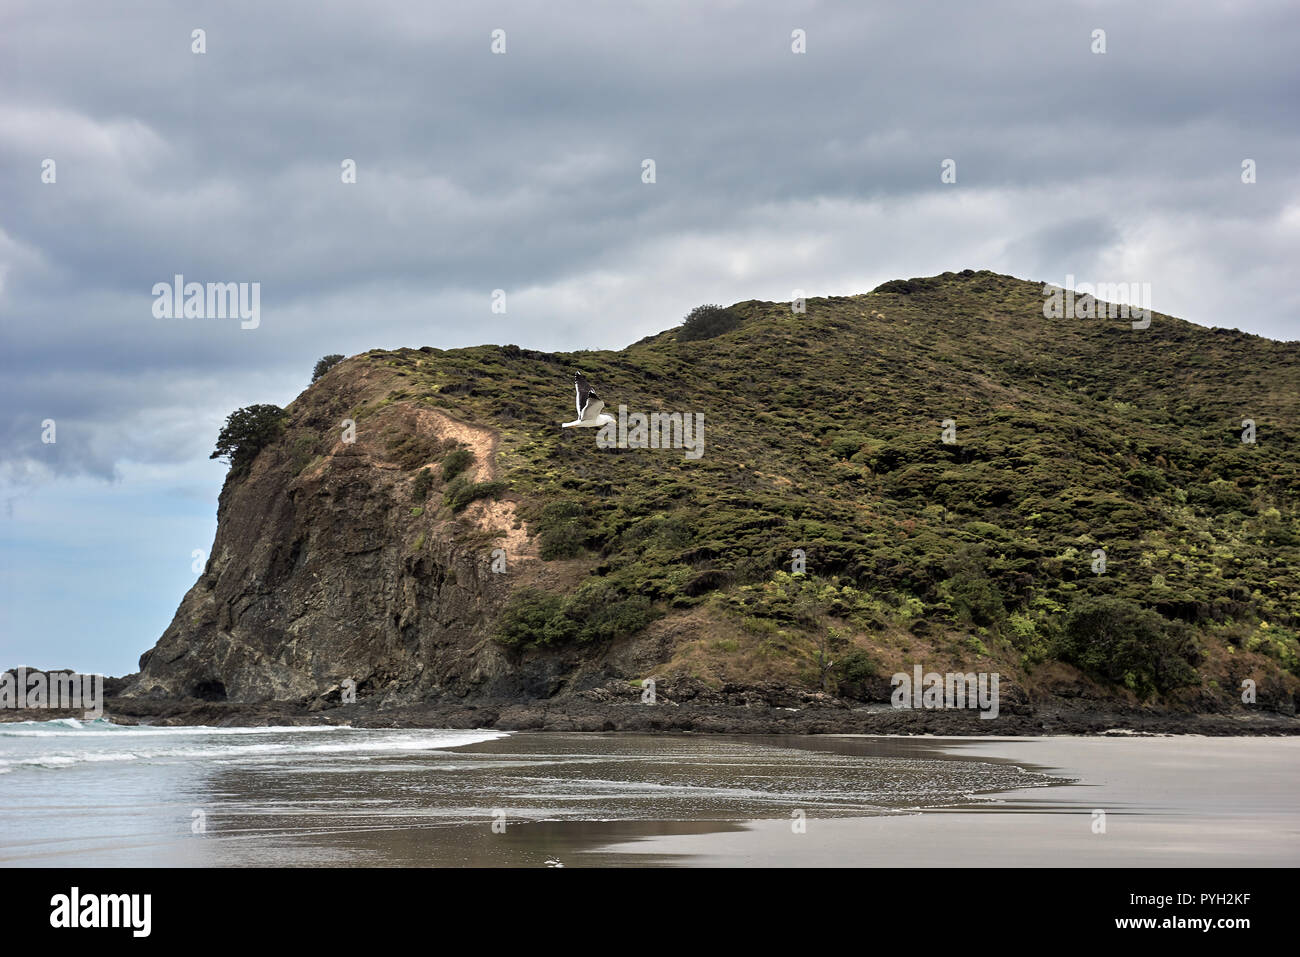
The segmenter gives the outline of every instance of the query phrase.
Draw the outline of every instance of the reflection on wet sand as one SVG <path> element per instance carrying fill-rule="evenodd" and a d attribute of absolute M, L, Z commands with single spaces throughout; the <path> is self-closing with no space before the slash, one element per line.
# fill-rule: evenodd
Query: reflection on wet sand
<path fill-rule="evenodd" d="M 683 863 L 680 853 L 603 853 L 599 848 L 665 838 L 743 832 L 746 820 L 775 820 L 794 830 L 796 821 L 910 813 L 919 808 L 970 804 L 1012 787 L 1043 787 L 1059 781 L 999 760 L 953 758 L 894 739 L 600 734 L 516 734 L 457 746 L 456 732 L 434 732 L 436 747 L 414 732 L 356 731 L 233 736 L 194 729 L 193 737 L 143 744 L 145 734 L 94 741 L 105 752 L 68 766 L 46 748 L 42 760 L 59 768 L 39 783 L 59 786 L 71 803 L 51 808 L 27 770 L 8 826 L 0 827 L 0 860 L 10 863 L 369 866 L 568 866 L 628 862 L 644 865 Z M 118 761 L 124 747 L 143 759 Z M 107 793 L 119 798 L 106 805 L 98 797 Z"/>
<path fill-rule="evenodd" d="M 725 865 L 738 866 L 1122 866 L 1176 864 L 1295 864 L 1300 862 L 1300 818 L 1293 799 L 1300 779 L 1299 739 L 1107 738 L 938 739 L 858 737 L 564 734 L 328 729 L 166 729 L 67 731 L 11 728 L 0 737 L 0 858 L 5 865 L 68 865 L 524 867 Z"/>

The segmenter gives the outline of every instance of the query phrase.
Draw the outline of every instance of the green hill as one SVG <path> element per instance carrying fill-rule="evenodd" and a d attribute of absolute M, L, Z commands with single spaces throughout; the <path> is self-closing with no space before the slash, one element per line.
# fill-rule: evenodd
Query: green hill
<path fill-rule="evenodd" d="M 709 687 L 789 686 L 879 701 L 892 673 L 919 663 L 933 670 L 995 671 L 1030 700 L 1082 696 L 1214 711 L 1241 707 L 1242 681 L 1255 681 L 1261 705 L 1292 711 L 1300 677 L 1300 346 L 1154 314 L 1147 330 L 1120 319 L 1044 319 L 1042 284 L 973 271 L 887 283 L 867 295 L 810 299 L 801 315 L 789 303 L 739 302 L 689 339 L 676 327 L 616 352 L 542 353 L 513 346 L 373 351 L 335 365 L 289 407 L 282 434 L 224 489 L 215 557 L 154 652 L 146 653 L 136 691 L 256 700 L 329 695 L 342 677 L 356 674 L 362 691 L 408 701 L 434 697 L 548 697 L 651 675 L 689 677 Z M 597 448 L 595 430 L 559 429 L 572 416 L 572 369 L 585 372 L 610 411 L 703 413 L 704 454 L 693 461 L 679 449 Z M 464 474 L 444 478 L 442 460 L 459 447 L 475 456 Z M 492 548 L 505 548 L 506 574 L 490 572 Z M 355 419 L 357 443 L 339 440 L 342 419 Z M 1254 443 L 1242 442 L 1245 419 L 1255 422 Z"/>

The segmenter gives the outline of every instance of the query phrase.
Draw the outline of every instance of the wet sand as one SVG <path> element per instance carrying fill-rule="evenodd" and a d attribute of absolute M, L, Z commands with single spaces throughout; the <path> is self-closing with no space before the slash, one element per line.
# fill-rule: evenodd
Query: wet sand
<path fill-rule="evenodd" d="M 1300 738 L 1123 737 L 942 738 L 861 736 L 427 732 L 326 729 L 106 729 L 78 731 L 11 727 L 0 755 L 0 866 L 387 867 L 761 866 L 888 867 L 1295 865 L 1300 862 Z M 1105 833 L 1097 833 L 1095 810 L 1105 811 Z"/>
<path fill-rule="evenodd" d="M 1108 736 L 1103 738 L 906 739 L 919 750 L 1015 764 L 1026 769 L 1078 780 L 1073 784 L 1006 791 L 996 803 L 970 808 L 942 808 L 909 815 L 817 819 L 809 815 L 804 833 L 794 833 L 794 821 L 749 821 L 740 829 L 721 833 L 661 836 L 599 847 L 599 856 L 630 857 L 645 853 L 657 863 L 676 862 L 699 866 L 744 866 L 988 867 L 1295 866 L 1300 863 L 1300 742 L 1295 739 L 1246 739 Z M 1098 830 L 1096 811 L 1104 811 L 1104 834 Z"/>

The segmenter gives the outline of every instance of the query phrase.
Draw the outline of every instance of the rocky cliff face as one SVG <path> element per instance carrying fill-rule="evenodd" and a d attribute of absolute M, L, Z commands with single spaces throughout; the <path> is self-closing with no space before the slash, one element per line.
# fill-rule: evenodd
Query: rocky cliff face
<path fill-rule="evenodd" d="M 1294 700 L 1300 611 L 1300 529 L 1294 492 L 1300 472 L 1300 348 L 1158 316 L 1143 334 L 1124 323 L 1044 321 L 1040 285 L 980 272 L 887 284 L 870 295 L 809 301 L 807 315 L 792 317 L 787 303 L 740 303 L 722 335 L 688 343 L 667 332 L 614 353 L 551 356 L 511 346 L 365 353 L 337 365 L 290 405 L 282 434 L 223 487 L 211 559 L 127 691 L 129 697 L 333 706 L 353 681 L 358 698 L 380 706 L 625 694 L 647 676 L 716 689 L 776 687 L 879 698 L 893 670 L 1000 671 L 1007 694 L 1130 701 L 1155 693 L 1191 710 L 1231 710 L 1244 677 L 1272 701 Z M 596 449 L 592 432 L 557 428 L 571 413 L 571 370 L 581 366 L 612 408 L 706 414 L 707 453 L 696 462 L 677 450 Z M 1131 620 L 1170 625 L 1169 655 L 1108 673 L 1108 658 L 1062 630 L 1073 603 L 1088 595 L 1125 600 L 1162 617 Z M 1261 442 L 1245 447 L 1236 431 L 1245 414 L 1259 421 Z M 473 455 L 463 476 L 443 475 L 454 449 Z M 1103 546 L 1112 565 L 1104 577 L 1089 566 Z M 940 438 L 947 418 L 956 421 L 956 444 Z M 797 551 L 807 573 L 789 575 Z"/>
<path fill-rule="evenodd" d="M 155 647 L 141 657 L 140 672 L 126 696 L 137 698 L 185 698 L 242 703 L 338 704 L 350 680 L 359 699 L 382 707 L 472 697 L 496 700 L 547 698 L 566 687 L 588 687 L 608 677 L 609 671 L 572 648 L 511 653 L 490 638 L 495 613 L 511 586 L 566 589 L 582 571 L 571 563 L 543 564 L 511 497 L 474 501 L 455 514 L 440 499 L 442 462 L 451 450 L 468 450 L 474 459 L 461 478 L 480 483 L 498 478 L 496 432 L 465 423 L 440 410 L 385 399 L 398 376 L 369 362 L 337 367 L 291 406 L 282 438 L 259 453 L 247 474 L 229 477 L 218 502 L 218 530 L 207 565 Z M 663 635 L 630 636 L 610 658 L 635 668 L 650 669 Z M 421 472 L 428 469 L 431 491 L 424 497 L 417 492 Z"/>
<path fill-rule="evenodd" d="M 339 369 L 292 407 L 283 440 L 259 454 L 247 476 L 230 478 L 220 497 L 218 530 L 209 562 L 155 648 L 144 655 L 133 694 L 179 696 L 245 702 L 340 697 L 343 682 L 352 679 L 360 696 L 379 694 L 398 699 L 440 693 L 465 694 L 508 675 L 504 653 L 486 638 L 487 616 L 505 586 L 489 569 L 489 541 L 524 538 L 509 503 L 474 502 L 462 516 L 431 523 L 413 515 L 412 488 L 418 466 L 438 471 L 440 455 L 459 443 L 477 454 L 471 470 L 486 479 L 493 470 L 493 433 L 457 422 L 442 412 L 390 405 L 357 428 L 355 442 L 344 442 L 344 418 L 390 377 L 375 369 Z"/>

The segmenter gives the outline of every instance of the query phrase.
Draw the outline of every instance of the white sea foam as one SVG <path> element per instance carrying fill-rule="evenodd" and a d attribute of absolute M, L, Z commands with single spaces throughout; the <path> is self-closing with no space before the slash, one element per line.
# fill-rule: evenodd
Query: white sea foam
<path fill-rule="evenodd" d="M 73 718 L 65 718 L 55 720 L 0 723 L 0 737 L 79 735 L 87 733 L 122 733 L 134 736 L 147 735 L 239 735 L 367 731 L 372 729 L 359 729 L 344 725 L 233 727 L 122 725 L 102 719 L 86 722 Z"/>
<path fill-rule="evenodd" d="M 123 726 L 101 721 L 83 723 L 71 718 L 40 722 L 21 722 L 0 726 L 0 775 L 22 767 L 55 770 L 90 763 L 261 760 L 278 756 L 318 755 L 323 758 L 348 757 L 364 760 L 382 756 L 436 751 L 505 737 L 507 732 L 493 731 L 423 729 L 418 730 L 362 729 L 340 726 L 293 726 L 232 728 Z"/>

